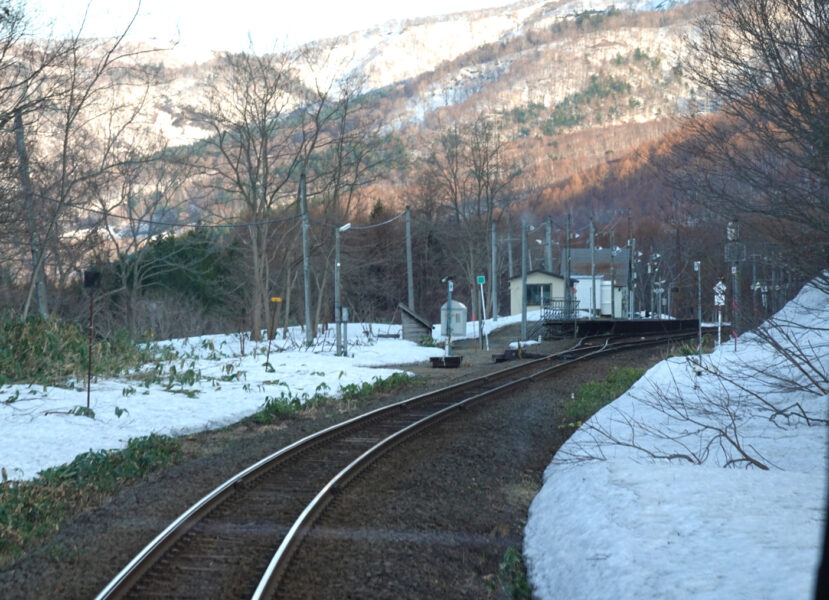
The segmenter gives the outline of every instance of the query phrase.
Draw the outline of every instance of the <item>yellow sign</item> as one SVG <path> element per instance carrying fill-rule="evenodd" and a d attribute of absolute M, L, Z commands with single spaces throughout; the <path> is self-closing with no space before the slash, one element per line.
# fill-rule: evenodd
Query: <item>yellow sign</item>
<path fill-rule="evenodd" d="M 282 302 L 282 299 L 283 298 L 274 296 L 270 298 L 270 301 L 275 303 Z"/>

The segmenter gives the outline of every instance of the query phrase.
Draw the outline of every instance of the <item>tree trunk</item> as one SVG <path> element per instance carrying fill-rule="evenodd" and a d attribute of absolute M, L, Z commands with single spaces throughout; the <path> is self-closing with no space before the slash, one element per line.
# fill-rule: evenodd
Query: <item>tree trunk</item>
<path fill-rule="evenodd" d="M 23 195 L 24 208 L 30 237 L 29 241 L 32 258 L 32 277 L 29 291 L 23 312 L 23 318 L 27 317 L 33 292 L 36 300 L 38 313 L 42 316 L 46 316 L 48 312 L 45 285 L 43 274 L 43 250 L 40 238 L 34 218 L 35 211 L 34 202 L 34 195 L 30 177 L 28 153 L 26 148 L 23 122 L 21 111 L 17 109 L 14 116 L 15 136 L 19 165 L 19 173 Z"/>

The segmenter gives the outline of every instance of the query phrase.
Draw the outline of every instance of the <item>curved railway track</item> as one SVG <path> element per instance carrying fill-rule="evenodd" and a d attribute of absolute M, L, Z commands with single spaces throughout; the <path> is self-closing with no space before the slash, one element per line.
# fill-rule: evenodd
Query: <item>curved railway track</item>
<path fill-rule="evenodd" d="M 566 351 L 509 366 L 493 373 L 383 407 L 308 436 L 257 462 L 213 490 L 157 535 L 96 597 L 100 600 L 116 598 L 269 598 L 275 596 L 277 587 L 297 547 L 333 497 L 373 461 L 402 441 L 477 401 L 494 398 L 580 360 L 621 350 L 671 342 L 696 336 L 696 330 L 668 335 L 583 339 Z"/>

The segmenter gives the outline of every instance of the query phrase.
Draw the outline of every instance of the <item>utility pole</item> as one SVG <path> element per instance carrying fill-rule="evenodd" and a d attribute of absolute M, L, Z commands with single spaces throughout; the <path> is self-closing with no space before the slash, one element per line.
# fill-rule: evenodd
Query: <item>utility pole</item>
<path fill-rule="evenodd" d="M 414 298 L 413 275 L 412 245 L 411 230 L 411 218 L 409 206 L 406 206 L 405 213 L 406 248 L 407 273 L 408 301 L 409 309 L 413 312 L 415 311 Z"/>
<path fill-rule="evenodd" d="M 492 315 L 493 320 L 497 320 L 499 312 L 497 278 L 497 260 L 496 225 L 494 220 L 491 225 L 491 257 L 490 280 Z"/>
<path fill-rule="evenodd" d="M 336 337 L 336 344 L 335 355 L 339 357 L 342 353 L 341 309 L 340 290 L 340 228 L 335 226 L 335 251 L 334 274 L 334 310 Z"/>
<path fill-rule="evenodd" d="M 567 216 L 564 268 L 565 303 L 566 309 L 571 314 L 573 319 L 577 318 L 573 304 L 571 278 L 571 263 L 570 259 L 571 253 L 571 215 L 569 212 Z"/>
<path fill-rule="evenodd" d="M 452 306 L 453 281 L 451 276 L 447 276 L 441 280 L 447 284 L 447 333 L 446 356 L 452 356 L 452 347 L 451 343 L 452 335 L 452 330 L 454 325 L 453 321 Z"/>
<path fill-rule="evenodd" d="M 306 189 L 306 176 L 304 170 L 300 177 L 300 187 L 299 191 L 302 227 L 303 274 L 304 278 L 304 301 L 306 344 L 309 347 L 313 344 L 314 336 L 311 326 L 310 293 L 310 275 L 309 252 L 309 221 L 307 208 Z"/>
<path fill-rule="evenodd" d="M 726 261 L 731 262 L 733 304 L 732 309 L 732 332 L 735 342 L 735 351 L 737 344 L 737 337 L 742 331 L 739 280 L 739 265 L 740 261 L 745 260 L 745 245 L 739 242 L 739 224 L 736 219 L 728 223 L 727 228 Z"/>
<path fill-rule="evenodd" d="M 610 289 L 611 295 L 611 318 L 616 319 L 615 302 L 615 263 L 614 259 L 616 250 L 615 245 L 615 230 L 611 229 L 610 236 L 610 244 L 611 248 L 610 261 L 610 273 L 611 285 Z"/>
<path fill-rule="evenodd" d="M 340 269 L 341 265 L 340 258 L 340 233 L 346 231 L 352 226 L 349 222 L 344 225 L 335 229 L 335 263 L 334 276 L 334 306 L 335 318 L 336 340 L 336 355 L 341 356 L 344 352 L 342 341 L 342 313 L 340 287 Z"/>
<path fill-rule="evenodd" d="M 635 261 L 635 252 L 636 240 L 634 238 L 629 240 L 630 249 L 628 271 L 628 318 L 632 319 L 635 312 L 634 304 L 635 300 L 634 287 L 636 282 Z"/>
<path fill-rule="evenodd" d="M 521 238 L 522 250 L 521 269 L 522 285 L 521 289 L 522 305 L 521 338 L 522 341 L 526 340 L 527 334 L 527 253 L 527 227 L 526 222 L 522 219 Z"/>
<path fill-rule="evenodd" d="M 591 266 L 591 287 L 590 310 L 590 319 L 594 318 L 595 308 L 596 281 L 595 274 L 595 232 L 593 219 L 591 216 L 590 223 L 590 244 Z"/>
<path fill-rule="evenodd" d="M 702 348 L 702 328 L 701 289 L 701 261 L 694 261 L 694 269 L 697 273 L 698 285 L 697 312 L 698 324 L 698 356 L 701 366 Z"/>
<path fill-rule="evenodd" d="M 552 218 L 548 216 L 545 223 L 545 268 L 548 273 L 553 271 L 552 263 L 553 265 L 552 252 Z"/>
<path fill-rule="evenodd" d="M 514 270 L 513 253 L 512 244 L 513 238 L 508 236 L 506 239 L 507 243 L 508 263 L 508 275 L 511 282 L 514 276 Z"/>

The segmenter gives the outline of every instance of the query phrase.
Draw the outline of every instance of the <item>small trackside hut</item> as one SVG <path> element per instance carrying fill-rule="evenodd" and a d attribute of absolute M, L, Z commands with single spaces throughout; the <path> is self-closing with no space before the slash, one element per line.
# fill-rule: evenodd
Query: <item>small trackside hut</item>
<path fill-rule="evenodd" d="M 432 336 L 432 326 L 427 320 L 414 312 L 405 305 L 401 303 L 397 305 L 401 312 L 402 332 L 402 339 L 418 343 L 422 342 L 423 340 Z"/>

